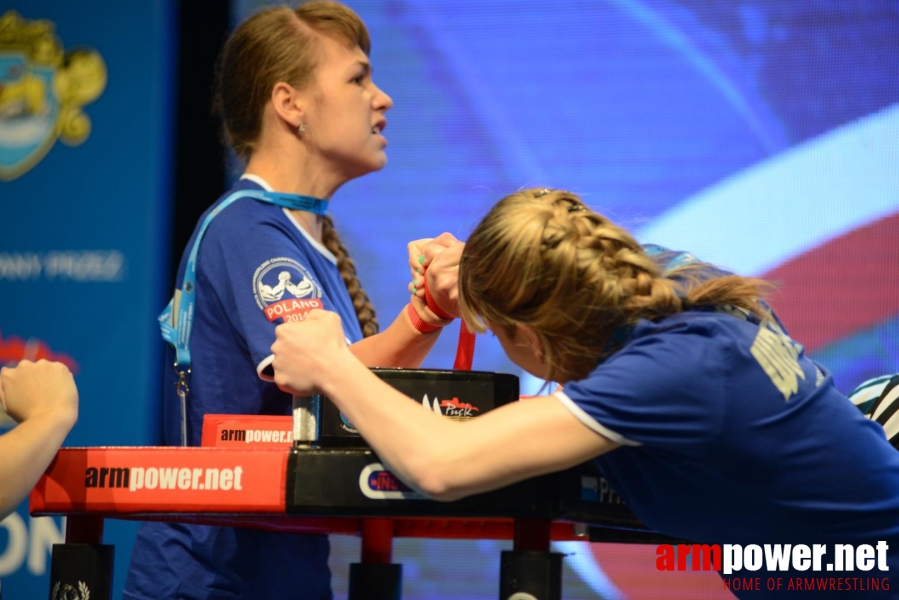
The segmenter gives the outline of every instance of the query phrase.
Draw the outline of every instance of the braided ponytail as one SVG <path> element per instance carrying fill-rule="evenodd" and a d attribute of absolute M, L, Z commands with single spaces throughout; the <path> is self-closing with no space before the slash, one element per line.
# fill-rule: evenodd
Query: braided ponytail
<path fill-rule="evenodd" d="M 694 308 L 724 305 L 740 307 L 764 318 L 768 311 L 759 303 L 768 284 L 762 281 L 733 275 L 708 278 L 708 265 L 689 265 L 664 276 L 661 269 L 628 232 L 587 207 L 575 194 L 557 190 L 525 190 L 502 199 L 479 224 L 469 238 L 460 263 L 460 301 L 463 318 L 472 330 L 483 332 L 488 327 L 502 327 L 511 336 L 518 324 L 530 327 L 541 341 L 548 379 L 563 382 L 583 378 L 615 348 L 608 346 L 619 328 L 637 323 L 640 319 L 656 319 Z"/>
<path fill-rule="evenodd" d="M 325 215 L 322 224 L 322 243 L 337 259 L 337 267 L 351 298 L 364 338 L 378 333 L 379 327 L 374 308 L 357 278 L 355 265 L 342 243 L 330 217 Z"/>

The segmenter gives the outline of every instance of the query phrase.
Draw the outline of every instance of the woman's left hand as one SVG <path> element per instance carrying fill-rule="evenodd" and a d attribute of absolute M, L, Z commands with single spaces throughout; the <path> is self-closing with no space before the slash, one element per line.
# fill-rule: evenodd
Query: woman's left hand
<path fill-rule="evenodd" d="M 331 371 L 343 357 L 343 353 L 349 354 L 344 332 L 339 315 L 333 312 L 324 310 L 311 310 L 302 321 L 284 323 L 276 328 L 276 339 L 271 348 L 274 359 L 272 363 L 275 382 L 281 390 L 296 395 L 309 395 L 319 393 Z"/>
<path fill-rule="evenodd" d="M 410 292 L 419 297 L 424 298 L 425 277 L 427 277 L 427 286 L 433 300 L 445 313 L 457 318 L 460 314 L 458 303 L 458 276 L 459 264 L 465 244 L 449 233 L 444 233 L 437 237 L 413 241 L 408 244 L 410 269 L 412 277 Z"/>

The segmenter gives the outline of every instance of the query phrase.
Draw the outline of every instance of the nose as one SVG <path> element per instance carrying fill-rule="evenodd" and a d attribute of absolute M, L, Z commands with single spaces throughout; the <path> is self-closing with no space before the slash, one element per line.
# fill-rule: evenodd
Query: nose
<path fill-rule="evenodd" d="M 372 99 L 373 109 L 387 111 L 393 106 L 393 102 L 392 98 L 377 86 L 373 84 L 375 89 Z"/>

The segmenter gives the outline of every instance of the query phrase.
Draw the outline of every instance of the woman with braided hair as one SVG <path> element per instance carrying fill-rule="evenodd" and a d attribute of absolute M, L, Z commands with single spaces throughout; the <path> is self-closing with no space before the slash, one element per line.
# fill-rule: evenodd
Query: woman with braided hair
<path fill-rule="evenodd" d="M 809 359 L 774 317 L 763 299 L 770 286 L 763 281 L 734 275 L 684 255 L 641 247 L 629 233 L 587 207 L 572 193 L 554 190 L 525 190 L 502 199 L 477 226 L 460 252 L 458 288 L 462 317 L 471 329 L 495 333 L 509 358 L 532 375 L 564 384 L 556 393 L 506 405 L 465 424 L 439 418 L 378 381 L 345 348 L 336 314 L 316 310 L 306 322 L 280 325 L 273 348 L 275 381 L 285 390 L 325 392 L 353 422 L 387 465 L 406 483 L 436 499 L 452 500 L 593 460 L 626 504 L 651 528 L 674 537 L 708 544 L 887 544 L 889 550 L 869 575 L 886 581 L 899 566 L 899 454 L 889 446 L 880 427 L 863 416 L 833 385 L 829 373 Z M 834 575 L 796 571 L 798 577 Z M 315 339 L 314 353 L 306 349 L 308 339 Z M 815 598 L 827 597 L 828 591 L 815 591 Z"/>
<path fill-rule="evenodd" d="M 385 115 L 393 100 L 374 84 L 369 60 L 370 40 L 364 23 L 352 10 L 336 2 L 314 1 L 295 8 L 279 7 L 260 11 L 239 26 L 225 44 L 218 63 L 216 101 L 230 145 L 246 165 L 242 178 L 202 216 L 180 264 L 176 297 L 161 318 L 164 336 L 176 347 L 169 349 L 164 405 L 164 442 L 169 445 L 200 445 L 203 416 L 208 413 L 290 415 L 292 396 L 279 390 L 270 378 L 270 349 L 278 322 L 302 319 L 311 308 L 324 308 L 343 317 L 343 337 L 364 365 L 417 368 L 434 344 L 441 328 L 451 320 L 436 315 L 415 294 L 391 324 L 381 332 L 372 306 L 356 276 L 356 269 L 326 212 L 330 199 L 343 184 L 386 166 Z M 248 529 L 145 522 L 137 535 L 124 597 L 134 600 L 259 598 L 317 600 L 331 599 L 327 536 L 269 532 Z M 186 398 L 177 394 L 179 374 L 170 369 L 172 364 L 186 376 Z"/>

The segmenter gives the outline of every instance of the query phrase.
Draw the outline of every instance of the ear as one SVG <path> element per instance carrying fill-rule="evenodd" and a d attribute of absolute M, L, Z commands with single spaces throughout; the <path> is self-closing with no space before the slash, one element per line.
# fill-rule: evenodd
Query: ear
<path fill-rule="evenodd" d="M 277 82 L 272 89 L 271 98 L 273 109 L 280 119 L 295 129 L 304 122 L 306 102 L 305 97 L 302 93 L 289 84 L 282 82 Z"/>

